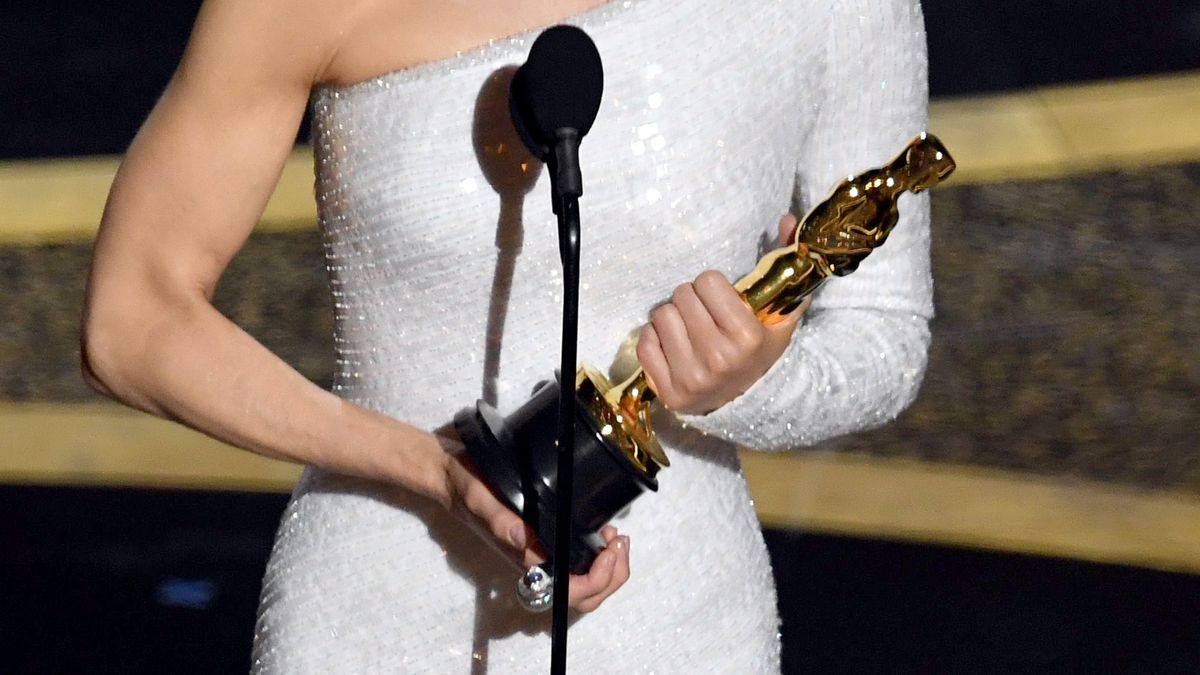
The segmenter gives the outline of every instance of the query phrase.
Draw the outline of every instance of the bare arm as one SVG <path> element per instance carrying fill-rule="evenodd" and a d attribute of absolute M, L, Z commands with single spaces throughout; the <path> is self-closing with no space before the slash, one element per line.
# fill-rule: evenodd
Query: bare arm
<path fill-rule="evenodd" d="M 112 187 L 95 248 L 83 317 L 83 366 L 85 379 L 99 391 L 146 412 L 181 422 L 224 441 L 270 457 L 316 465 L 335 472 L 383 481 L 435 499 L 507 546 L 508 554 L 529 565 L 538 559 L 533 538 L 518 516 L 507 510 L 431 433 L 347 402 L 315 386 L 219 313 L 210 302 L 219 278 L 260 217 L 290 151 L 313 83 L 322 80 L 340 39 L 350 30 L 355 8 L 305 0 L 208 0 L 200 12 L 191 40 L 175 76 L 130 147 Z M 599 557 L 590 575 L 571 584 L 572 605 L 585 611 L 593 609 L 628 577 L 627 547 L 619 546 Z"/>
<path fill-rule="evenodd" d="M 132 144 L 114 182 L 99 234 L 85 302 L 83 337 L 84 374 L 96 388 L 139 409 L 188 424 L 222 440 L 273 457 L 316 464 L 339 472 L 388 480 L 444 501 L 443 453 L 432 435 L 347 403 L 313 385 L 217 312 L 209 302 L 221 274 L 256 224 L 292 146 L 312 82 L 318 78 L 333 49 L 307 3 L 214 1 L 205 4 L 179 69 Z"/>

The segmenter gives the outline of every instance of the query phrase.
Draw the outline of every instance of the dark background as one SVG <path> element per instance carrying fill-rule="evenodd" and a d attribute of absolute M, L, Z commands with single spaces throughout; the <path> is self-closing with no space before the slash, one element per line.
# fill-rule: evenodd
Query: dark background
<path fill-rule="evenodd" d="M 787 672 L 1199 672 L 1200 661 L 1200 578 L 1110 565 L 794 532 L 767 531 L 780 593 Z M 245 672 L 260 578 L 286 495 L 6 486 L 0 490 L 0 672 Z M 88 4 L 24 3 L 7 8 L 0 32 L 0 159 L 121 153 L 168 78 L 179 56 L 198 2 L 117 2 Z M 1061 83 L 1200 68 L 1200 3 L 926 0 L 933 95 L 964 95 Z"/>
<path fill-rule="evenodd" d="M 1200 660 L 1197 618 L 1200 607 L 1200 579 L 1190 576 L 1027 556 L 768 530 L 767 535 L 779 588 L 786 673 L 1196 673 Z M 286 496 L 172 491 L 8 487 L 0 490 L 0 539 L 4 544 L 0 568 L 0 672 L 19 673 L 245 673 L 261 573 Z"/>
<path fill-rule="evenodd" d="M 117 0 L 93 3 L 9 3 L 0 31 L 0 158 L 121 153 L 170 77 L 181 53 L 200 2 L 194 1 Z M 931 91 L 934 97 L 1018 89 L 1040 85 L 1200 68 L 1200 3 L 1171 0 L 1136 2 L 1061 0 L 927 0 L 924 4 L 929 42 Z"/>

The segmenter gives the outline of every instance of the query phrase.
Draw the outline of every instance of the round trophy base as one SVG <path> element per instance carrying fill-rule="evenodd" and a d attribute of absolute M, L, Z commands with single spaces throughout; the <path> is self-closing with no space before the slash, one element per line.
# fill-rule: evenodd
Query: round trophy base
<path fill-rule="evenodd" d="M 554 548 L 556 518 L 558 381 L 548 382 L 537 385 L 531 399 L 506 418 L 485 402 L 479 400 L 475 407 L 462 410 L 455 417 L 454 423 L 469 455 L 492 490 L 532 527 L 551 559 L 557 554 Z M 657 491 L 657 481 L 636 468 L 623 454 L 599 433 L 595 420 L 575 396 L 575 433 L 572 526 L 569 567 L 574 574 L 586 573 L 605 543 L 597 531 L 645 490 Z"/>

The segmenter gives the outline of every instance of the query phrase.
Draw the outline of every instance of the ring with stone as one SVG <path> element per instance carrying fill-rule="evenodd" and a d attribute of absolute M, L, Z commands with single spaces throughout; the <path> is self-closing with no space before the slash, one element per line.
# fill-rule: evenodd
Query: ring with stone
<path fill-rule="evenodd" d="M 553 600 L 553 577 L 541 566 L 532 566 L 517 581 L 517 595 L 523 607 L 532 612 L 542 612 L 551 608 Z"/>

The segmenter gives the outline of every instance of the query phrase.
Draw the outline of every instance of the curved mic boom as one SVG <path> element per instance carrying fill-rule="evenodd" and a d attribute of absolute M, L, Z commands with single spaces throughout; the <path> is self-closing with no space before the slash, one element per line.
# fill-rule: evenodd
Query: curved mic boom
<path fill-rule="evenodd" d="M 573 26 L 559 25 L 543 31 L 533 43 L 527 62 L 517 70 L 510 87 L 510 113 L 517 132 L 530 151 L 550 167 L 553 210 L 558 220 L 560 255 L 563 267 L 563 336 L 560 366 L 561 380 L 558 390 L 558 418 L 554 507 L 554 589 L 551 670 L 555 675 L 565 675 L 569 588 L 572 552 L 574 508 L 573 489 L 578 406 L 570 374 L 576 370 L 580 235 L 578 199 L 582 194 L 582 179 L 578 155 L 580 139 L 588 133 L 599 110 L 603 89 L 603 68 L 597 48 L 585 32 Z"/>

